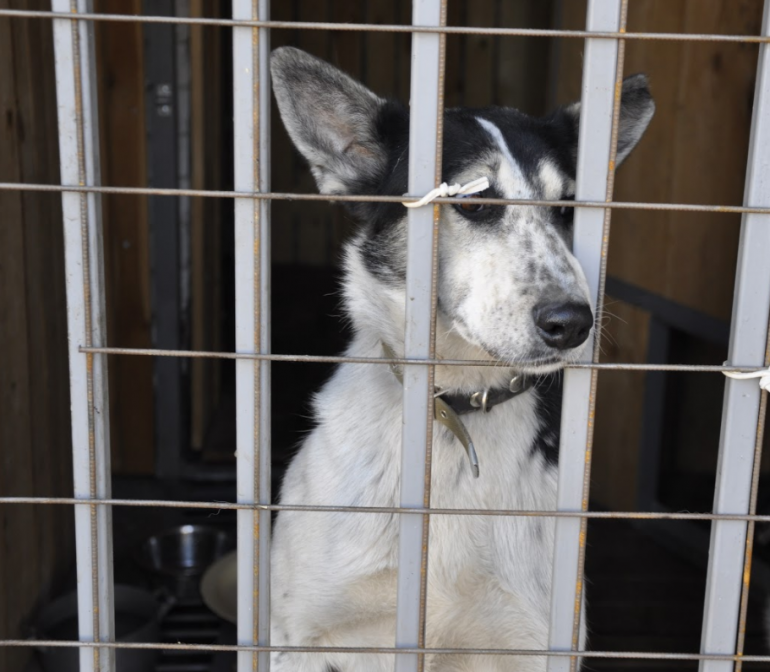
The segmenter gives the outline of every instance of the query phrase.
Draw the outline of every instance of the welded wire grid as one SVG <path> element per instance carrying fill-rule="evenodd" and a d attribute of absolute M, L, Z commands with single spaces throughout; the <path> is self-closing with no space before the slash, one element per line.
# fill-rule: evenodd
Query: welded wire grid
<path fill-rule="evenodd" d="M 753 381 L 728 381 L 714 513 L 594 512 L 586 510 L 597 370 L 685 371 L 711 373 L 754 370 L 769 365 L 768 308 L 770 301 L 770 171 L 761 158 L 770 152 L 770 0 L 766 0 L 761 36 L 626 32 L 627 0 L 590 0 L 587 31 L 446 27 L 446 0 L 415 1 L 414 26 L 269 21 L 269 0 L 233 0 L 233 19 L 93 14 L 89 0 L 53 0 L 53 12 L 0 9 L 0 16 L 54 20 L 62 170 L 62 185 L 0 183 L 0 190 L 61 191 L 65 216 L 75 492 L 72 498 L 4 497 L 0 504 L 74 505 L 76 512 L 80 641 L 0 640 L 2 646 L 80 647 L 81 671 L 112 671 L 116 648 L 239 652 L 239 671 L 269 668 L 269 651 L 397 653 L 397 670 L 421 670 L 425 653 L 549 656 L 549 669 L 575 669 L 578 658 L 701 661 L 702 670 L 740 668 L 742 662 L 768 662 L 770 656 L 743 656 L 754 525 L 770 518 L 756 514 L 759 465 L 767 397 Z M 429 509 L 433 366 L 494 365 L 468 360 L 437 360 L 435 353 L 437 234 L 439 205 L 460 200 L 441 197 L 432 208 L 410 213 L 410 254 L 407 285 L 417 304 L 418 333 L 408 336 L 405 358 L 357 358 L 269 354 L 269 204 L 273 200 L 398 201 L 402 198 L 272 193 L 269 189 L 269 90 L 267 64 L 269 29 L 414 32 L 412 81 L 421 81 L 422 100 L 413 90 L 412 120 L 433 132 L 421 146 L 412 132 L 410 154 L 424 162 L 410 167 L 410 191 L 416 197 L 439 182 L 446 34 L 587 38 L 583 103 L 599 112 L 581 117 L 581 147 L 589 133 L 603 139 L 609 159 L 601 170 L 583 164 L 587 152 L 580 151 L 577 200 L 558 204 L 576 208 L 576 253 L 586 271 L 601 315 L 611 211 L 617 209 L 741 213 L 743 222 L 729 365 L 709 366 L 598 363 L 598 341 L 592 361 L 571 365 L 566 375 L 564 423 L 583 422 L 577 441 L 562 440 L 559 511 Z M 236 175 L 235 191 L 109 187 L 99 185 L 92 27 L 95 20 L 233 27 Z M 620 90 L 625 40 L 661 40 L 760 43 L 760 52 L 746 194 L 743 206 L 715 206 L 612 201 Z M 101 193 L 234 198 L 236 203 L 236 273 L 238 277 L 236 353 L 114 348 L 104 346 L 104 302 L 100 252 L 101 224 L 96 200 Z M 272 361 L 401 364 L 414 374 L 411 386 L 405 386 L 405 459 L 419 476 L 403 486 L 400 507 L 278 505 L 270 500 L 269 366 Z M 106 355 L 229 358 L 238 361 L 238 499 L 236 503 L 115 499 L 110 496 L 106 384 Z M 272 511 L 300 511 L 401 514 L 402 534 L 397 643 L 392 647 L 288 647 L 269 644 L 269 520 Z M 237 510 L 240 583 L 238 645 L 120 643 L 114 642 L 110 511 L 113 506 Z M 558 521 L 550 647 L 548 651 L 427 648 L 424 639 L 429 515 L 552 517 Z M 714 522 L 701 653 L 667 653 L 624 651 L 578 651 L 586 523 L 588 519 L 699 520 Z M 554 206 L 556 202 L 486 199 L 485 203 Z M 611 89 L 609 104 L 596 96 L 596 87 Z M 577 473 L 563 468 L 570 459 L 583 462 Z M 733 453 L 748 450 L 751 460 L 739 460 Z M 571 562 L 559 564 L 566 551 Z"/>

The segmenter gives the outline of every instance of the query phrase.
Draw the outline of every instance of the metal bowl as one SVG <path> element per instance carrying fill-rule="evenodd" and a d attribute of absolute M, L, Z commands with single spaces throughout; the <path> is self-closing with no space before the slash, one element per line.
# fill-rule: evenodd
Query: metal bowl
<path fill-rule="evenodd" d="M 146 539 L 138 549 L 137 560 L 142 567 L 155 574 L 166 587 L 177 597 L 182 599 L 196 596 L 198 592 L 198 578 L 207 568 L 233 546 L 226 532 L 209 526 L 201 525 L 185 525 L 161 532 Z"/>

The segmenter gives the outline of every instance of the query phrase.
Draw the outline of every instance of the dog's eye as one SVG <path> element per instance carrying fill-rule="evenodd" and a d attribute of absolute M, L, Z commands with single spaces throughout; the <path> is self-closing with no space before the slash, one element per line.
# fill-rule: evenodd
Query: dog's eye
<path fill-rule="evenodd" d="M 454 205 L 455 209 L 463 215 L 468 216 L 472 216 L 488 210 L 489 206 L 479 203 L 460 203 Z M 489 190 L 485 190 L 484 192 L 472 194 L 466 197 L 473 198 L 485 197 L 484 195 L 488 194 Z"/>
<path fill-rule="evenodd" d="M 480 212 L 488 206 L 478 203 L 461 203 L 454 206 L 462 213 L 468 214 L 472 214 Z"/>

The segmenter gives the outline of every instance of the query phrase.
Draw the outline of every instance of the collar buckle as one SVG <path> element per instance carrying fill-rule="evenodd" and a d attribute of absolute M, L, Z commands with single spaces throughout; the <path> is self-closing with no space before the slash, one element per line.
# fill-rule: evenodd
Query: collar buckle
<path fill-rule="evenodd" d="M 474 408 L 479 408 L 483 413 L 489 412 L 492 408 L 488 408 L 489 390 L 485 388 L 484 390 L 475 392 L 469 398 L 470 405 Z"/>

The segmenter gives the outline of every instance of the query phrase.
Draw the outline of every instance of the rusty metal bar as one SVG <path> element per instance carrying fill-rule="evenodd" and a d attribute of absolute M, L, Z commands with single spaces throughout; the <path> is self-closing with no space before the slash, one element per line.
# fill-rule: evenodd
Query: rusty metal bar
<path fill-rule="evenodd" d="M 112 508 L 95 505 L 92 500 L 111 497 L 107 360 L 79 351 L 79 345 L 100 345 L 106 338 L 101 203 L 98 193 L 62 192 L 64 234 L 74 491 L 75 499 L 92 501 L 75 506 L 78 613 L 78 634 L 82 642 L 98 643 L 114 641 L 112 539 Z M 100 180 L 97 101 L 93 23 L 68 20 L 79 13 L 91 11 L 91 0 L 53 0 L 53 7 L 68 19 L 56 19 L 53 24 L 61 177 L 64 184 L 96 186 Z M 85 672 L 111 672 L 114 668 L 114 650 L 83 647 L 79 651 L 80 671 Z"/>
<path fill-rule="evenodd" d="M 77 18 L 83 21 L 99 21 L 157 23 L 166 23 L 228 27 L 239 26 L 294 30 L 346 31 L 375 32 L 463 35 L 540 37 L 615 39 L 666 41 L 762 43 L 770 42 L 770 36 L 687 33 L 673 33 L 601 31 L 596 32 L 575 30 L 519 28 L 447 26 L 418 26 L 414 25 L 318 22 L 267 21 L 239 21 L 226 19 L 90 13 L 81 13 Z M 12 18 L 33 18 L 42 19 L 73 18 L 67 13 L 42 11 L 1 9 L 0 15 Z"/>
<path fill-rule="evenodd" d="M 757 463 L 757 440 L 764 426 L 762 397 L 766 397 L 755 380 L 728 379 L 725 387 L 716 488 L 714 496 L 714 512 L 746 514 L 756 505 L 753 471 Z M 743 521 L 718 521 L 712 524 L 701 647 L 703 653 L 735 654 L 741 621 L 745 625 L 740 613 L 741 596 L 748 587 L 751 539 L 747 538 L 747 524 Z M 754 362 L 759 366 L 767 364 L 768 323 L 770 316 L 770 215 L 744 215 L 741 230 L 728 361 Z M 759 54 L 744 202 L 748 205 L 770 205 L 770 121 L 770 50 L 763 44 Z M 731 661 L 701 662 L 700 672 L 731 672 L 734 666 Z M 770 37 L 770 0 L 765 0 L 762 33 Z"/>
<path fill-rule="evenodd" d="M 369 195 L 331 195 L 304 193 L 251 192 L 204 190 L 104 186 L 52 185 L 21 183 L 0 183 L 0 190 L 13 191 L 30 191 L 68 193 L 89 193 L 131 195 L 149 195 L 175 197 L 227 198 L 254 200 L 270 200 L 340 202 L 368 202 L 401 203 L 405 201 L 417 201 L 416 197 Z M 656 203 L 605 201 L 555 201 L 528 199 L 507 199 L 487 198 L 483 199 L 470 196 L 466 198 L 450 197 L 441 197 L 434 200 L 434 204 L 473 203 L 482 203 L 488 205 L 524 205 L 528 206 L 610 209 L 717 213 L 722 214 L 770 214 L 770 207 Z"/>
<path fill-rule="evenodd" d="M 625 42 L 590 39 L 586 39 L 582 92 L 577 169 L 576 200 L 600 199 L 603 195 L 605 202 L 612 199 L 616 155 Z M 559 510 L 587 510 L 588 504 L 598 370 L 588 370 L 567 369 L 564 375 L 564 398 L 561 425 L 557 506 Z M 585 625 L 583 621 L 583 579 L 587 530 L 586 519 L 563 518 L 557 520 L 551 598 L 551 626 L 549 640 L 549 649 L 577 651 Z M 602 314 L 611 210 L 590 210 L 579 208 L 575 211 L 574 252 L 586 275 L 598 323 Z M 622 34 L 626 28 L 628 0 L 589 0 L 586 23 L 589 32 L 615 29 Z M 574 672 L 578 665 L 578 658 L 549 658 L 548 672 Z M 595 332 L 587 345 L 593 349 L 592 362 L 599 362 L 600 340 Z"/>
<path fill-rule="evenodd" d="M 419 32 L 412 39 L 408 185 L 409 192 L 420 197 L 440 184 L 443 108 L 442 47 L 443 35 Z M 439 206 L 412 209 L 408 212 L 404 349 L 405 358 L 435 359 L 435 335 L 434 318 L 437 246 Z M 424 364 L 404 369 L 400 501 L 402 507 L 429 509 L 430 503 L 430 482 L 433 433 L 433 365 Z M 396 644 L 397 648 L 424 647 L 425 631 L 429 519 L 425 514 L 400 514 L 399 526 L 398 570 L 396 625 Z M 446 22 L 446 0 L 412 0 L 412 21 L 414 25 L 439 26 Z M 423 672 L 424 657 L 416 654 L 403 654 L 395 658 L 395 672 Z"/>
<path fill-rule="evenodd" d="M 86 503 L 101 506 L 134 506 L 144 508 L 179 508 L 213 510 L 256 510 L 275 511 L 338 512 L 369 514 L 398 514 L 402 513 L 436 515 L 535 517 L 552 518 L 581 518 L 607 520 L 724 520 L 747 521 L 758 523 L 770 522 L 770 515 L 673 512 L 562 511 L 489 509 L 458 509 L 432 508 L 427 512 L 423 508 L 397 507 L 365 507 L 359 506 L 252 504 L 232 502 L 190 501 L 127 499 L 87 499 L 44 497 L 0 497 L 0 505 L 76 505 Z"/>
<path fill-rule="evenodd" d="M 690 661 L 719 661 L 770 662 L 770 655 L 730 655 L 687 653 L 674 653 L 627 651 L 580 651 L 574 652 L 522 649 L 447 648 L 412 647 L 408 648 L 384 647 L 349 647 L 317 646 L 313 647 L 220 645 L 214 644 L 105 642 L 100 643 L 53 640 L 10 640 L 0 640 L 0 646 L 21 647 L 71 648 L 75 647 L 92 648 L 99 647 L 112 650 L 121 649 L 214 652 L 304 652 L 308 653 L 387 654 L 403 653 L 407 654 L 458 655 L 531 656 L 554 658 L 558 659 L 578 655 L 582 658 L 595 659 L 624 659 Z"/>
<path fill-rule="evenodd" d="M 250 504 L 252 508 L 239 509 L 237 517 L 238 557 L 238 610 L 237 636 L 239 644 L 269 645 L 270 639 L 270 510 L 253 508 L 255 504 L 269 505 L 271 498 L 270 359 L 238 358 L 236 362 L 236 442 L 237 498 L 239 503 Z M 269 0 L 233 0 L 232 11 L 236 26 L 233 30 L 234 180 L 235 189 L 242 192 L 268 192 L 270 184 L 270 131 L 269 38 L 267 29 L 254 27 L 251 22 L 269 17 Z M 249 198 L 235 200 L 235 350 L 268 354 L 270 349 L 270 200 Z M 238 654 L 238 672 L 269 671 L 270 663 L 269 654 L 244 651 Z"/>
<path fill-rule="evenodd" d="M 497 362 L 486 360 L 457 360 L 359 357 L 287 354 L 214 352 L 206 351 L 182 351 L 155 349 L 141 349 L 106 347 L 90 347 L 84 346 L 79 348 L 79 352 L 133 356 L 156 356 L 225 359 L 246 359 L 301 363 L 347 363 L 370 364 L 423 365 L 460 366 L 500 366 Z M 716 373 L 733 372 L 749 372 L 758 370 L 758 366 L 731 365 L 638 364 L 578 362 L 570 364 L 566 368 L 576 369 L 655 371 Z"/>

